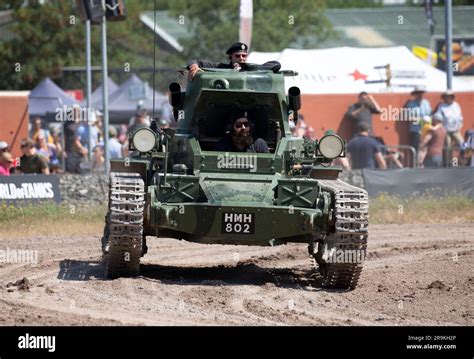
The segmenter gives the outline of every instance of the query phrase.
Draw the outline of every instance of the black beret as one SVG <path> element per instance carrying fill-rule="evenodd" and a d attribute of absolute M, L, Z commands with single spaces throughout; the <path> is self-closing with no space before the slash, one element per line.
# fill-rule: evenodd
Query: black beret
<path fill-rule="evenodd" d="M 248 114 L 247 111 L 239 110 L 238 110 L 233 113 L 232 122 L 233 123 L 239 119 L 242 118 L 248 118 Z"/>
<path fill-rule="evenodd" d="M 242 51 L 248 52 L 248 46 L 245 44 L 241 42 L 237 42 L 237 43 L 232 44 L 230 48 L 227 50 L 226 54 L 229 55 L 235 52 Z"/>

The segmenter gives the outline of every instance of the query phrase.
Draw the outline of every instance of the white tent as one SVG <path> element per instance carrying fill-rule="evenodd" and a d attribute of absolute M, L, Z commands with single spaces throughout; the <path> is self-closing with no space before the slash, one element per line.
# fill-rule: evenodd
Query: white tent
<path fill-rule="evenodd" d="M 428 65 L 418 58 L 405 45 L 395 47 L 371 48 L 340 47 L 327 49 L 309 50 L 286 49 L 281 52 L 264 53 L 260 52 L 251 52 L 247 62 L 260 64 L 272 60 L 278 60 L 282 65 L 282 70 L 293 70 L 298 72 L 298 76 L 285 78 L 286 88 L 297 85 L 303 93 L 311 94 L 324 93 L 357 93 L 364 91 L 375 93 L 379 92 L 409 92 L 416 86 L 423 88 L 428 91 L 446 91 L 446 76 L 444 72 Z M 453 91 L 474 91 L 474 77 L 453 77 Z M 391 76 L 391 87 L 387 88 L 386 82 L 369 83 L 373 81 L 387 80 L 385 66 L 390 64 Z"/>

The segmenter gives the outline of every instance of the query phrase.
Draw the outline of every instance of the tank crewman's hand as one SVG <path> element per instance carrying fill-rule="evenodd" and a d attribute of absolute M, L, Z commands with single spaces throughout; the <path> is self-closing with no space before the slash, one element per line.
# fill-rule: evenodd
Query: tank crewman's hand
<path fill-rule="evenodd" d="M 188 77 L 191 82 L 192 80 L 198 71 L 202 71 L 198 65 L 199 64 L 191 64 L 190 66 L 189 64 L 189 68 Z"/>

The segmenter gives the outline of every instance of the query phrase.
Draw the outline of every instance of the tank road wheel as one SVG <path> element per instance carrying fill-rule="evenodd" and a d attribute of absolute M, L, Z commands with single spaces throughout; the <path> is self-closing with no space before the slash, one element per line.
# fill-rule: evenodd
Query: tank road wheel
<path fill-rule="evenodd" d="M 142 253 L 142 245 L 145 193 L 145 188 L 143 180 L 138 173 L 110 173 L 110 180 L 109 209 L 106 226 L 104 230 L 104 248 L 105 256 L 106 276 L 111 279 L 121 277 L 127 277 L 139 275 L 140 258 Z M 108 233 L 108 242 L 106 238 Z"/>
<path fill-rule="evenodd" d="M 323 286 L 332 288 L 351 289 L 356 288 L 362 270 L 366 252 L 368 236 L 368 196 L 366 191 L 337 180 L 338 181 L 320 181 L 323 189 L 331 193 L 334 205 L 333 210 L 334 227 L 331 233 L 317 243 L 317 250 L 313 255 L 316 262 Z"/>

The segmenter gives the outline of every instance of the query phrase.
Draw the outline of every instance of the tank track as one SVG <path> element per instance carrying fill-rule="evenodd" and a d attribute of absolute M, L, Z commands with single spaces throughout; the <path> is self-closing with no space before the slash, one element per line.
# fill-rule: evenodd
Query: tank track
<path fill-rule="evenodd" d="M 104 237 L 107 231 L 108 236 L 103 243 L 106 274 L 107 278 L 113 278 L 135 276 L 139 274 L 140 258 L 142 253 L 143 237 L 143 227 L 145 196 L 145 189 L 144 182 L 138 173 L 125 173 L 111 172 L 110 177 L 109 211 L 106 217 L 106 230 L 104 230 Z"/>
<path fill-rule="evenodd" d="M 330 193 L 334 204 L 332 214 L 330 230 L 323 240 L 318 242 L 317 252 L 313 254 L 313 262 L 318 267 L 321 278 L 322 285 L 326 287 L 348 289 L 354 289 L 357 285 L 362 269 L 367 246 L 368 234 L 368 196 L 367 191 L 348 184 L 340 180 L 320 180 L 319 183 L 322 190 Z"/>

